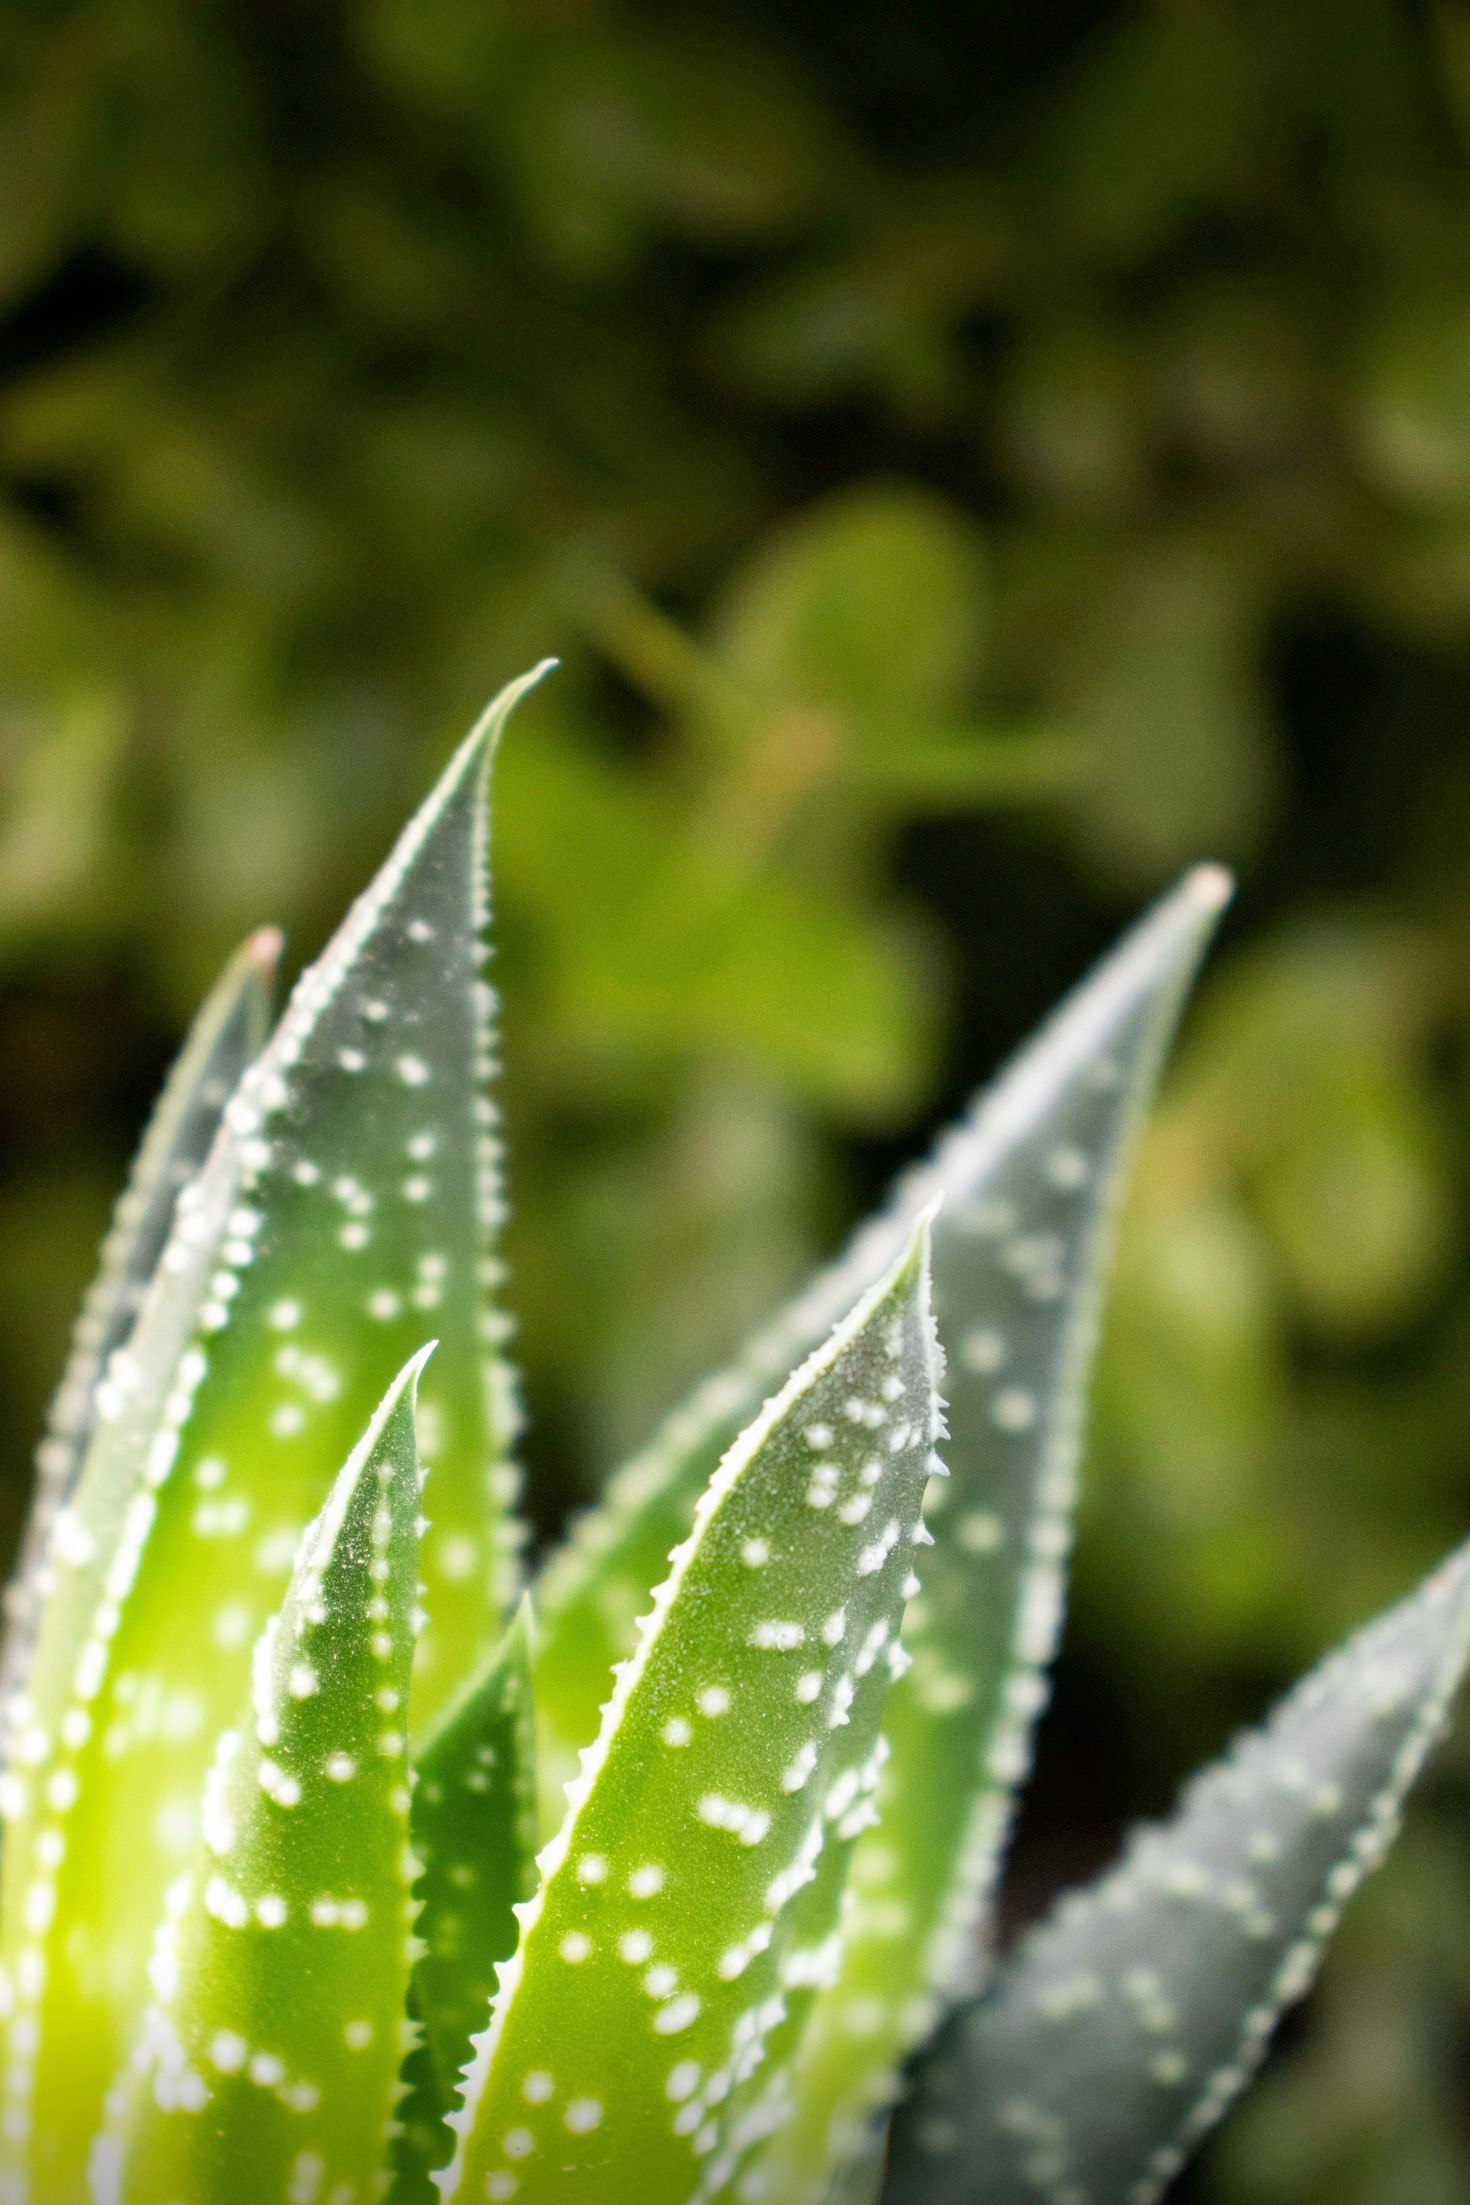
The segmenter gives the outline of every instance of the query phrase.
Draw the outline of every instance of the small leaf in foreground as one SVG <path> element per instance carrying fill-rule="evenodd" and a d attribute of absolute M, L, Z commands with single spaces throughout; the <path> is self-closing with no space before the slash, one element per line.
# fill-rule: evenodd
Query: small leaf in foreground
<path fill-rule="evenodd" d="M 416 1928 L 422 1951 L 412 1975 L 412 2010 L 423 2034 L 404 2067 L 408 2093 L 399 2114 L 403 2132 L 394 2149 L 399 2181 L 394 2205 L 405 2205 L 410 2196 L 433 2200 L 426 2174 L 449 2159 L 453 2138 L 444 2121 L 457 2100 L 460 2077 L 472 2054 L 472 2036 L 483 2028 L 496 1987 L 496 1964 L 513 1954 L 519 1930 L 513 1907 L 530 1897 L 535 1885 L 536 1819 L 529 1599 L 525 1599 L 502 1640 L 445 1715 L 416 1759 L 411 1825 L 413 1848 L 422 1870 L 414 1891 L 420 1907 Z"/>
<path fill-rule="evenodd" d="M 922 2062 L 913 2097 L 895 2119 L 884 2205 L 1150 2205 L 1249 2078 L 1283 2009 L 1306 1991 L 1347 1897 L 1390 1845 L 1404 1798 L 1440 1728 L 1470 1653 L 1470 1547 L 1460 1549 L 1415 1593 L 1357 1636 L 1298 1685 L 1267 1723 L 1189 1785 L 1171 1821 L 1138 1834 L 1118 1866 L 1092 1889 L 1065 1897 L 976 2004 L 957 2015 Z"/>
<path fill-rule="evenodd" d="M 155 1994 L 131 2070 L 116 2093 L 115 2127 L 95 2147 L 91 2179 L 97 2205 L 229 2205 L 301 2195 L 374 2197 L 397 2094 L 412 1915 L 406 1711 L 415 1630 L 420 1476 L 414 1434 L 414 1394 L 427 1349 L 400 1373 L 303 1540 L 283 1605 L 256 1646 L 253 1702 L 240 1729 L 221 1739 L 207 1788 L 203 1841 L 193 1874 L 173 1894 L 150 1967 Z"/>
<path fill-rule="evenodd" d="M 797 1900 L 868 1822 L 880 1757 L 878 1723 L 905 1599 L 937 1414 L 926 1230 L 922 1226 L 897 1264 L 775 1396 L 725 1458 L 624 1669 L 558 1835 L 542 1858 L 543 1878 L 469 2077 L 446 2196 L 547 2202 L 595 2194 L 661 2205 L 719 2194 L 742 2141 L 727 2134 L 728 2101 L 755 2072 L 794 1992 L 831 1968 L 832 1936 L 818 1949 L 796 1942 Z"/>

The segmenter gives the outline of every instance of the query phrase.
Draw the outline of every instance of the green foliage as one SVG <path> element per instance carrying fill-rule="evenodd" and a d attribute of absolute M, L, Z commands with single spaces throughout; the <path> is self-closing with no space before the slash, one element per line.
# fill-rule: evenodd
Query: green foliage
<path fill-rule="evenodd" d="M 1230 884 L 1216 867 L 1190 874 L 1077 992 L 834 1267 L 672 1419 L 542 1578 L 547 1627 L 538 1649 L 527 1599 L 502 1634 L 514 1549 L 503 1318 L 487 1304 L 500 1210 L 486 961 L 489 759 L 528 675 L 492 704 L 258 1050 L 262 943 L 249 945 L 212 998 L 160 1107 L 82 1320 L 63 1487 L 41 1481 L 11 1658 L 0 1891 L 3 2189 L 19 2205 L 218 2205 L 255 2191 L 293 2204 L 646 2197 L 652 2205 L 818 2205 L 1044 2191 L 1056 2205 L 1151 2196 L 1221 2112 L 1315 1964 L 1347 1893 L 1378 1857 L 1470 1656 L 1465 1554 L 1305 1685 L 1091 1896 L 1075 1897 L 988 1983 L 997 1866 L 1059 1628 L 1084 1405 L 1120 1187 L 1182 998 Z M 536 1853 L 538 1757 L 551 1775 L 581 1753 L 549 1841 Z M 883 2136 L 908 2053 L 916 2075 L 883 2171 Z M 376 1403 L 383 1357 L 430 1328 Z M 346 1418 L 364 1426 L 340 1470 L 329 1456 Z M 940 1458 L 946 1345 L 953 1462 Z"/>

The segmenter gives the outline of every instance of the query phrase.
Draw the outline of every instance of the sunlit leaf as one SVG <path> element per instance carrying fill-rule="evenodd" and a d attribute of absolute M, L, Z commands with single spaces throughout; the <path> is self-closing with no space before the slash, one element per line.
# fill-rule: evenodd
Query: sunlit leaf
<path fill-rule="evenodd" d="M 862 483 L 802 513 L 766 542 L 730 589 L 718 623 L 722 651 L 741 678 L 758 694 L 789 702 L 834 708 L 858 724 L 896 716 L 909 721 L 950 713 L 963 703 L 985 641 L 989 591 L 982 545 L 968 518 L 941 498 L 905 483 Z"/>
<path fill-rule="evenodd" d="M 279 935 L 268 929 L 259 931 L 235 954 L 198 1014 L 157 1104 L 100 1254 L 98 1271 L 87 1292 L 37 1457 L 37 1482 L 14 1579 L 5 1596 L 7 1630 L 0 1665 L 0 1706 L 21 1681 L 29 1662 L 41 1597 L 37 1577 L 55 1514 L 69 1500 L 95 1426 L 97 1389 L 110 1357 L 131 1331 L 172 1222 L 181 1189 L 204 1162 L 232 1090 L 267 1038 L 271 987 L 281 945 Z"/>
<path fill-rule="evenodd" d="M 733 2094 L 755 2073 L 791 1995 L 830 1968 L 847 1850 L 870 1817 L 881 1752 L 878 1725 L 905 1598 L 937 1413 L 926 1238 L 922 1228 L 897 1264 L 768 1404 L 722 1463 L 625 1667 L 556 1839 L 542 1857 L 543 1880 L 471 2071 L 447 2195 L 544 2201 L 598 2192 L 663 2205 L 717 2194 L 733 2170 L 742 2139 L 726 2131 Z"/>
<path fill-rule="evenodd" d="M 280 1027 L 233 1097 L 208 1164 L 188 1190 L 135 1331 L 98 1395 L 99 1422 L 72 1504 L 55 1519 L 46 1559 L 54 1574 L 28 1691 L 6 1707 L 11 1735 L 0 1955 L 19 1991 L 7 2025 L 20 2043 L 40 2031 L 41 2057 L 8 2060 L 3 2151 L 28 2161 L 33 2181 L 61 2196 L 78 2164 L 141 2002 L 148 1947 L 165 1890 L 193 1849 L 202 1776 L 239 1703 L 253 1638 L 276 1605 L 302 1531 L 394 1371 L 431 1331 L 442 1341 L 420 1405 L 420 1448 L 434 1478 L 424 1556 L 430 1626 L 415 1658 L 415 1721 L 428 1721 L 491 1640 L 509 1583 L 510 1391 L 485 1295 L 500 1204 L 489 1077 L 492 998 L 481 977 L 486 909 L 484 781 L 496 736 L 524 680 L 493 705 L 322 958 L 298 983 Z"/>
<path fill-rule="evenodd" d="M 1389 1847 L 1404 1798 L 1441 1726 L 1470 1654 L 1470 1547 L 1301 1682 L 1266 1724 L 1189 1785 L 1172 1820 L 1136 1836 L 1119 1866 L 1089 1891 L 1067 1896 L 976 2005 L 955 2018 L 922 2063 L 913 2100 L 895 2122 L 884 2205 L 1028 2205 L 1087 2199 L 1089 2205 L 1150 2205 L 1253 2073 L 1282 2010 L 1306 1991 L 1347 1897 Z"/>
<path fill-rule="evenodd" d="M 415 1626 L 420 1475 L 414 1435 L 414 1390 L 426 1349 L 398 1376 L 301 1544 L 283 1605 L 256 1645 L 254 1689 L 239 1726 L 220 1738 L 207 1788 L 202 1839 L 192 1874 L 172 1889 L 150 1967 L 155 1998 L 91 2169 L 98 2205 L 240 2205 L 240 2200 L 294 2197 L 313 2183 L 342 2197 L 374 2197 L 397 2092 L 412 1919 L 406 1712 Z"/>

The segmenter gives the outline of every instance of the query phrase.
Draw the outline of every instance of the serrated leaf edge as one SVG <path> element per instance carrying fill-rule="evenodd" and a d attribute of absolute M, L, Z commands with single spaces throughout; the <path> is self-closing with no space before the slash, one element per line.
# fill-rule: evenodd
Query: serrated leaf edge
<path fill-rule="evenodd" d="M 1133 2205 L 1153 2205 L 1199 2143 L 1259 2069 L 1280 2016 L 1308 1992 L 1346 1905 L 1363 1880 L 1383 1862 L 1401 1826 L 1404 1801 L 1443 1731 L 1470 1658 L 1470 1542 L 1464 1543 L 1433 1575 L 1421 1594 L 1432 1599 L 1436 1587 L 1446 1588 L 1441 1597 L 1460 1601 L 1459 1621 L 1413 1729 L 1406 1737 L 1383 1784 L 1340 1860 L 1328 1872 L 1321 1901 L 1308 1918 L 1308 1933 L 1289 1946 L 1264 1997 L 1247 2015 L 1235 2059 L 1218 2067 L 1178 2125 L 1173 2143 L 1160 2148 L 1146 2175 L 1134 2184 Z M 1357 1633 L 1340 1652 L 1347 1656 L 1362 1633 Z"/>
<path fill-rule="evenodd" d="M 189 1115 L 201 1105 L 201 1083 L 235 1022 L 245 1017 L 239 1070 L 218 1098 L 216 1122 L 222 1117 L 230 1091 L 266 1040 L 270 986 L 284 941 L 277 929 L 259 928 L 232 956 L 198 1014 L 152 1112 L 126 1184 L 116 1204 L 72 1332 L 62 1376 L 48 1408 L 45 1428 L 35 1455 L 36 1477 L 16 1564 L 4 1597 L 5 1627 L 0 1652 L 0 1709 L 24 1686 L 40 1605 L 36 1582 L 56 1518 L 71 1496 L 96 1424 L 96 1395 L 110 1355 L 127 1337 L 117 1335 L 118 1320 L 127 1318 L 130 1292 L 135 1320 L 152 1272 L 137 1268 L 137 1251 L 156 1207 L 167 1215 L 166 1243 L 187 1177 L 169 1184 L 171 1157 Z"/>
<path fill-rule="evenodd" d="M 1192 869 L 1078 986 L 989 1083 L 964 1115 L 941 1136 L 928 1158 L 900 1173 L 883 1208 L 772 1322 L 758 1332 L 735 1361 L 703 1382 L 664 1422 L 653 1438 L 613 1475 L 600 1501 L 581 1515 L 538 1574 L 537 1599 L 544 1626 L 585 1589 L 604 1554 L 699 1441 L 789 1365 L 793 1353 L 832 1324 L 880 1270 L 886 1267 L 926 1206 L 950 1200 L 958 1183 L 973 1191 L 1010 1151 L 1033 1118 L 1092 1054 L 1141 975 L 1157 961 L 1160 938 L 1196 935 L 1199 949 L 1233 890 L 1229 873 L 1209 863 Z M 1186 986 L 1192 965 L 1180 959 L 1177 985 Z"/>
<path fill-rule="evenodd" d="M 498 1987 L 485 2032 L 474 2040 L 474 2056 L 461 2077 L 460 2104 L 447 2117 L 458 2141 L 450 2165 L 432 2177 L 447 2201 L 458 2193 L 476 2112 L 512 2000 L 521 1981 L 526 1941 L 541 1912 L 548 1883 L 570 1854 L 580 1814 L 606 1762 L 630 1699 L 645 1672 L 706 1527 L 776 1426 L 819 1374 L 831 1367 L 867 1323 L 873 1311 L 917 1261 L 926 1284 L 929 1266 L 928 1228 L 936 1205 L 931 1204 L 918 1218 L 907 1246 L 816 1349 L 798 1366 L 731 1445 L 699 1500 L 691 1533 L 669 1554 L 670 1572 L 653 1593 L 650 1611 L 639 1620 L 637 1645 L 628 1660 L 615 1666 L 613 1692 L 604 1707 L 598 1738 L 582 1752 L 579 1774 L 566 1785 L 566 1813 L 559 1829 L 537 1857 L 540 1885 L 533 1897 L 515 1909 L 521 1932 L 515 1955 L 497 1968 Z M 930 1325 L 930 1351 L 937 1357 L 938 1344 Z"/>

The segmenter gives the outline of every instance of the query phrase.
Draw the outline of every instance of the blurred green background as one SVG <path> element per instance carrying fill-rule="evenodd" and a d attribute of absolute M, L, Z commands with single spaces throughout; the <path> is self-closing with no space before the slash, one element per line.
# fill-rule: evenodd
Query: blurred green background
<path fill-rule="evenodd" d="M 511 1248 L 543 1525 L 823 1251 L 1145 899 L 1196 856 L 1236 861 L 1243 886 L 1150 1134 L 1117 1272 L 1068 1650 L 1014 1879 L 1019 1910 L 1083 1870 L 1327 1641 L 1400 1592 L 1470 1521 L 1470 752 L 1470 7 L 1363 0 L 918 0 L 322 0 L 7 0 L 0 25 L 0 1506 L 12 1527 L 71 1309 L 147 1102 L 190 1008 L 237 937 L 270 917 L 309 955 L 490 689 L 549 649 L 565 669 L 519 718 L 498 778 L 497 881 L 516 1215 Z M 1355 1906 L 1313 2009 L 1181 2193 L 1219 2205 L 1451 2205 L 1470 2196 L 1470 1725 L 1466 1724 L 1416 1807 L 1401 1854 Z"/>

